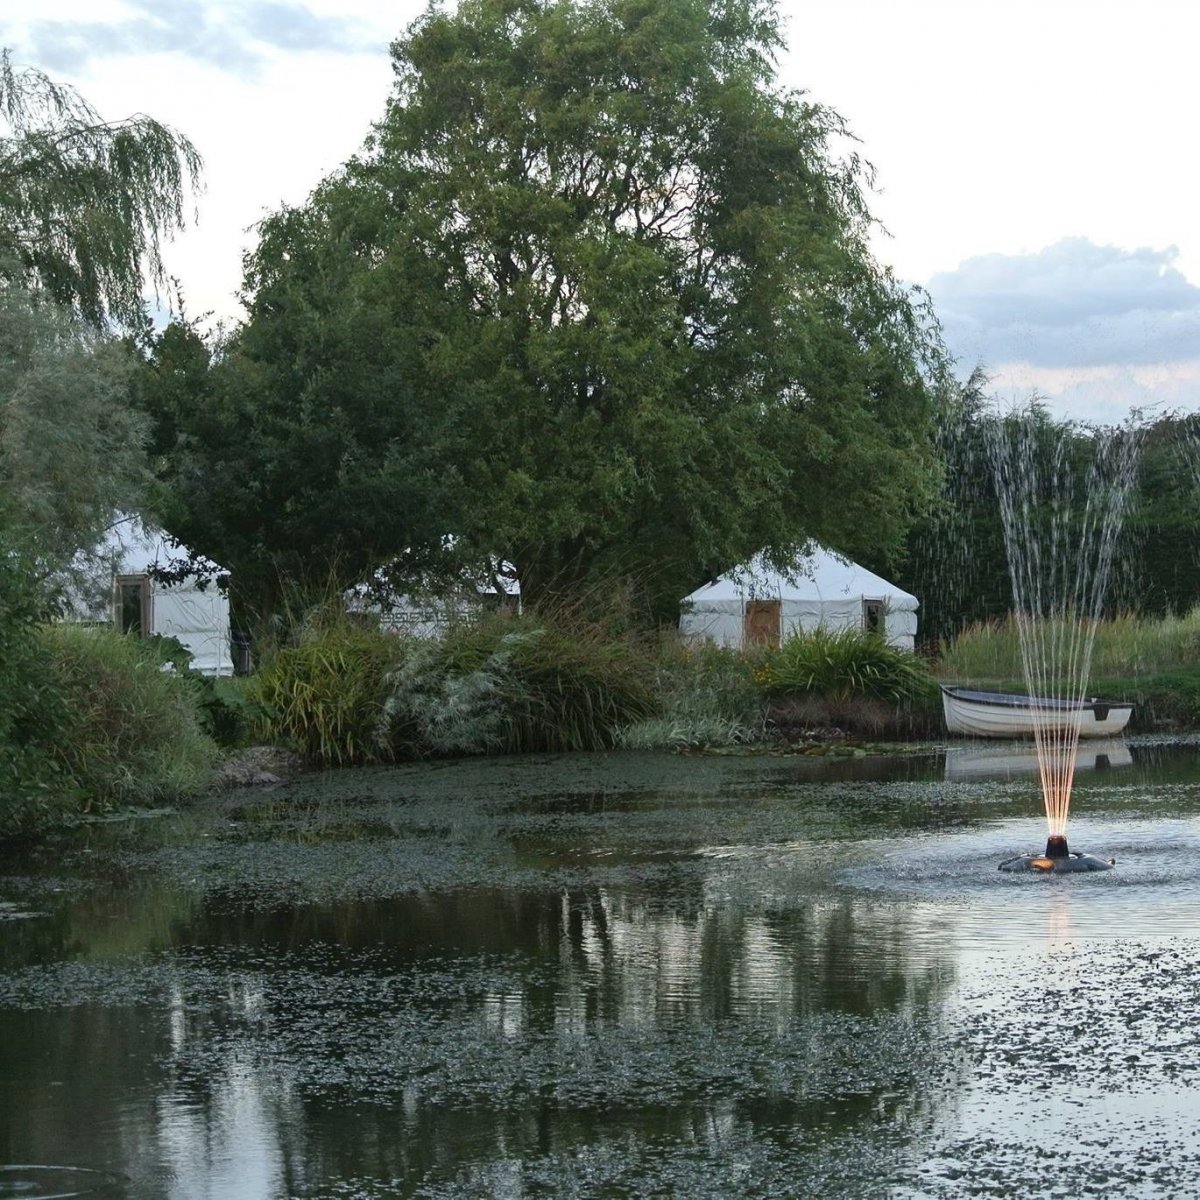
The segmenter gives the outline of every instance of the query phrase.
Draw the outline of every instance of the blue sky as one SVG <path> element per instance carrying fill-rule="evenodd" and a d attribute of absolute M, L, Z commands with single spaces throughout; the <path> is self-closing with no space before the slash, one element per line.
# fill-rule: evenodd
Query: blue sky
<path fill-rule="evenodd" d="M 841 0 L 837 5 L 783 2 L 790 50 L 780 63 L 781 79 L 841 111 L 878 174 L 873 209 L 888 230 L 875 240 L 876 254 L 902 278 L 928 288 L 964 373 L 980 361 L 1000 394 L 1018 399 L 1036 388 L 1061 412 L 1094 420 L 1119 420 L 1130 407 L 1200 408 L 1200 176 L 1193 157 L 1194 49 L 1200 42 L 1200 7 L 1170 0 L 1037 0 Z M 254 243 L 253 223 L 283 202 L 299 203 L 320 178 L 356 151 L 391 87 L 386 45 L 424 7 L 420 0 L 48 0 L 21 14 L 11 2 L 0 6 L 0 39 L 16 56 L 76 85 L 107 117 L 147 111 L 186 132 L 206 156 L 206 189 L 198 199 L 199 222 L 169 249 L 169 267 L 180 281 L 189 312 L 236 320 L 242 253 Z"/>

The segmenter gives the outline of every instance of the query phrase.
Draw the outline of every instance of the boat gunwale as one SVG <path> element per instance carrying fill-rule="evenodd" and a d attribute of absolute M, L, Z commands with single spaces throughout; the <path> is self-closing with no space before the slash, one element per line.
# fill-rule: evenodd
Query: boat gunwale
<path fill-rule="evenodd" d="M 942 693 L 965 703 L 999 708 L 1037 712 L 1082 712 L 1102 709 L 1109 713 L 1113 710 L 1129 709 L 1132 714 L 1133 701 L 1119 700 L 1108 701 L 1093 697 L 1081 701 L 1010 693 L 977 691 L 956 685 L 938 684 Z"/>

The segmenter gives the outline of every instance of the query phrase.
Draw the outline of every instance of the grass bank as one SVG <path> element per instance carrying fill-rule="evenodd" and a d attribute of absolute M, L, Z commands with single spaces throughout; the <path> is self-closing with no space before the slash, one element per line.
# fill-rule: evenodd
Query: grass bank
<path fill-rule="evenodd" d="M 1135 706 L 1129 729 L 1133 732 L 1200 730 L 1200 607 L 1185 614 L 1154 618 L 1125 614 L 1100 622 L 1096 628 L 1088 690 L 1089 694 L 1132 701 Z M 1016 622 L 1011 618 L 972 626 L 942 650 L 936 673 L 940 677 L 994 690 L 1025 692 Z"/>
<path fill-rule="evenodd" d="M 1153 618 L 1125 614 L 1099 622 L 1096 628 L 1091 665 L 1092 679 L 1148 677 L 1171 672 L 1181 667 L 1200 667 L 1200 606 L 1184 615 Z M 938 674 L 947 678 L 982 680 L 1018 679 L 1022 676 L 1019 638 L 1015 620 L 1011 618 L 971 626 L 950 643 L 940 648 Z M 1057 631 L 1049 625 L 1044 635 L 1048 641 Z M 1059 632 L 1064 642 L 1069 632 L 1065 628 Z"/>

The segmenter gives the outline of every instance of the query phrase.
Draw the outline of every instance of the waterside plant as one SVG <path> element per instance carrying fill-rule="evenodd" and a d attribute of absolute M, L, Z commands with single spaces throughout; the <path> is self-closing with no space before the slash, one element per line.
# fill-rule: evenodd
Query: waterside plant
<path fill-rule="evenodd" d="M 1148 617 L 1125 613 L 1097 622 L 1091 665 L 1092 679 L 1126 678 L 1174 672 L 1180 668 L 1200 667 L 1200 607 L 1185 614 Z M 938 674 L 944 678 L 980 682 L 1013 680 L 1021 677 L 1020 647 L 1016 622 L 1012 616 L 999 620 L 977 623 L 966 628 L 957 638 L 940 648 Z"/>
<path fill-rule="evenodd" d="M 205 732 L 196 695 L 185 674 L 167 664 L 153 640 L 126 636 L 110 630 L 63 623 L 43 627 L 39 631 L 65 715 L 53 738 L 53 754 L 83 811 L 97 811 L 124 805 L 170 802 L 198 794 L 211 784 L 218 749 Z"/>

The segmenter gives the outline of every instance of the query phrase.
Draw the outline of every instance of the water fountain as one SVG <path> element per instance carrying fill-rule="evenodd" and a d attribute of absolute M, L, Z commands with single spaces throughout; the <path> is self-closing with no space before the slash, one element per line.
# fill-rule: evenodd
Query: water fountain
<path fill-rule="evenodd" d="M 1084 716 L 1094 643 L 1117 543 L 1132 490 L 1139 443 L 1136 427 L 1091 432 L 1082 440 L 1075 429 L 1062 430 L 1035 409 L 994 422 L 989 453 L 1000 509 L 1026 693 L 1043 703 L 1029 705 L 1048 827 L 1045 853 L 1020 855 L 1000 863 L 1000 870 L 1047 872 L 1106 870 L 1114 861 L 1069 850 L 1066 834 L 1081 722 Z M 1085 469 L 1077 458 L 1085 451 L 1091 456 Z"/>

